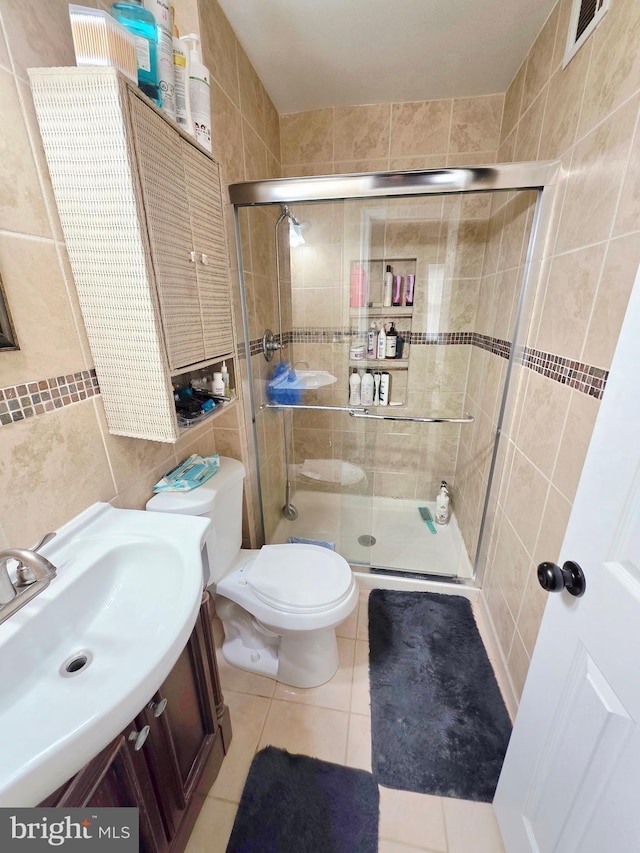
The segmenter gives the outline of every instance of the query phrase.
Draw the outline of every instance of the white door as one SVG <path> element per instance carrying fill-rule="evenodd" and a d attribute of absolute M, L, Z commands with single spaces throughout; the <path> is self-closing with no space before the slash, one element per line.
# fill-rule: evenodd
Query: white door
<path fill-rule="evenodd" d="M 640 849 L 640 611 L 640 274 L 639 270 L 563 544 L 560 561 L 575 561 L 583 568 L 587 587 L 583 597 L 573 597 L 566 591 L 550 594 L 494 802 L 507 853 L 638 853 Z"/>

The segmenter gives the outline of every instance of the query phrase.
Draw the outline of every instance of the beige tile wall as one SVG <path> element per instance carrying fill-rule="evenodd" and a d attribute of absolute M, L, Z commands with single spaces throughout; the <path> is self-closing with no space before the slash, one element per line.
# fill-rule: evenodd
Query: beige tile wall
<path fill-rule="evenodd" d="M 527 342 L 529 346 L 608 369 L 640 257 L 640 171 L 638 119 L 640 103 L 640 4 L 633 0 L 614 2 L 601 24 L 566 68 L 562 64 L 571 0 L 559 1 L 507 91 L 498 160 L 559 158 L 563 169 Z M 504 468 L 498 504 L 490 537 L 483 592 L 497 631 L 516 695 L 520 695 L 546 599 L 535 578 L 535 567 L 541 560 L 557 560 L 599 403 L 595 399 L 534 372 L 520 369 L 516 373 L 515 403 L 501 456 Z"/>
<path fill-rule="evenodd" d="M 0 387 L 76 372 L 93 366 L 83 327 L 34 115 L 26 71 L 29 66 L 75 65 L 66 0 L 4 0 L 0 6 L 0 113 L 4 130 L 0 140 L 0 268 L 21 347 L 20 351 L 0 354 Z M 142 508 L 157 478 L 192 452 L 221 452 L 251 461 L 247 453 L 244 415 L 240 405 L 190 433 L 173 446 L 109 435 L 99 397 L 0 428 L 0 545 L 32 545 L 45 531 L 57 527 L 95 501 L 106 500 L 122 507 Z M 279 130 L 277 113 L 215 2 L 202 2 L 199 15 L 196 0 L 177 1 L 178 24 L 184 34 L 195 29 L 203 34 L 204 58 L 212 72 L 214 155 L 221 160 L 225 180 L 270 176 L 279 172 Z M 87 4 L 109 9 L 110 3 L 87 0 Z M 249 537 L 253 527 L 245 524 L 245 538 Z"/>

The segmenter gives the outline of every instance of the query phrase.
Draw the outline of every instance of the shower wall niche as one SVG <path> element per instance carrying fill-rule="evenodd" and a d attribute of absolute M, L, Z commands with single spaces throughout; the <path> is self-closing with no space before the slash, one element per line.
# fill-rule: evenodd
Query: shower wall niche
<path fill-rule="evenodd" d="M 289 535 L 332 541 L 349 562 L 380 568 L 467 579 L 472 578 L 490 475 L 537 191 L 502 191 L 296 203 L 290 206 L 302 225 L 304 244 L 288 246 L 288 227 L 278 230 L 284 349 L 281 354 L 296 370 L 323 370 L 335 378 L 334 383 L 303 391 L 300 410 L 260 409 L 266 401 L 265 386 L 272 368 L 258 352 L 264 326 L 279 332 L 275 286 L 275 224 L 281 212 L 280 204 L 240 209 L 242 251 L 249 315 L 257 441 L 266 542 L 285 541 Z M 368 407 L 371 413 L 400 418 L 382 420 L 353 417 L 348 413 L 349 373 L 354 369 L 382 369 L 390 373 L 390 406 Z M 350 346 L 363 343 L 371 320 L 393 321 L 404 340 L 403 358 L 380 362 L 350 359 Z M 413 306 L 382 307 L 382 282 L 386 263 L 399 275 L 416 275 Z M 418 512 L 420 506 L 434 510 L 435 495 L 443 478 L 450 486 L 454 513 L 451 525 L 432 536 Z M 350 276 L 356 261 L 366 270 L 367 291 L 363 308 L 350 307 Z M 281 518 L 287 474 L 299 515 L 294 524 Z M 409 420 L 427 417 L 453 419 L 454 423 L 426 423 Z M 289 464 L 285 472 L 283 426 L 287 436 Z"/>

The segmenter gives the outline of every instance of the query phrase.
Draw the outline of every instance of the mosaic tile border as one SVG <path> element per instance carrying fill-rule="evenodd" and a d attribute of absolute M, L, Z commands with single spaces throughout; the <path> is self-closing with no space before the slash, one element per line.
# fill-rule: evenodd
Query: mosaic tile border
<path fill-rule="evenodd" d="M 525 367 L 597 399 L 602 399 L 609 373 L 607 370 L 529 347 L 519 348 L 516 359 Z M 473 345 L 506 359 L 510 357 L 511 345 L 509 341 L 473 332 L 450 332 L 428 333 L 402 332 L 406 341 L 409 345 Z M 284 334 L 284 343 L 336 343 L 345 342 L 362 335 L 362 329 L 346 328 L 324 328 L 307 327 L 297 328 Z M 262 353 L 262 338 L 250 341 L 250 352 L 251 356 Z"/>
<path fill-rule="evenodd" d="M 0 427 L 43 414 L 100 394 L 100 390 L 95 371 L 92 369 L 47 379 L 33 381 L 3 388 L 0 389 Z"/>

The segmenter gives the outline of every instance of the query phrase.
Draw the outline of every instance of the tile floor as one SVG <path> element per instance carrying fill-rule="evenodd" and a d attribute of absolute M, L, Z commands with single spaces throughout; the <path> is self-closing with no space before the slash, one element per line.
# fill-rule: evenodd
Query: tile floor
<path fill-rule="evenodd" d="M 231 668 L 218 652 L 221 679 L 226 703 L 230 709 L 233 731 L 233 740 L 218 777 L 208 796 L 194 829 L 186 853 L 224 853 L 250 764 L 258 749 L 271 745 L 344 765 L 371 770 L 368 658 L 367 591 L 362 590 L 357 611 L 337 630 L 341 665 L 333 679 L 321 687 L 309 689 L 292 688 L 268 678 Z M 488 804 L 412 793 L 380 787 L 379 853 L 505 853 L 492 807 Z M 218 639 L 222 629 L 216 625 Z"/>

